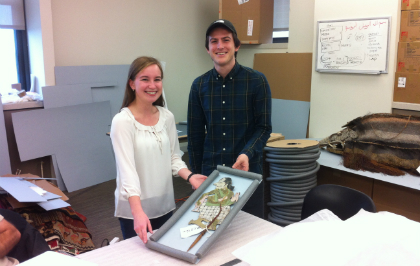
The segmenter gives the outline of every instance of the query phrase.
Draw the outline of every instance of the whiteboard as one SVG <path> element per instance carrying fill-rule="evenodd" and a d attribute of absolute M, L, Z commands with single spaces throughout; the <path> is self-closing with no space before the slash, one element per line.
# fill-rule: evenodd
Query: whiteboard
<path fill-rule="evenodd" d="M 379 18 L 373 18 L 323 21 L 318 21 L 317 26 L 316 71 L 321 72 L 350 73 L 375 74 L 388 73 L 388 52 L 391 17 L 383 17 Z"/>

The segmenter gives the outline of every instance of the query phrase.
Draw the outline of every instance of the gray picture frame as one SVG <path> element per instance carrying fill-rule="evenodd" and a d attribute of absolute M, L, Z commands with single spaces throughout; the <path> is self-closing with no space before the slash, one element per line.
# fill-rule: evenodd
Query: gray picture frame
<path fill-rule="evenodd" d="M 199 262 L 212 246 L 242 208 L 257 188 L 262 179 L 262 175 L 234 169 L 222 166 L 218 166 L 206 180 L 189 198 L 169 220 L 158 230 L 152 235 L 146 245 L 148 248 L 165 254 L 194 264 Z M 233 178 L 233 185 L 241 188 L 238 189 L 244 192 L 240 194 L 239 201 L 233 205 L 229 213 L 224 220 L 213 233 L 206 233 L 200 240 L 193 249 L 188 252 L 186 247 L 189 247 L 198 235 L 183 239 L 177 233 L 182 226 L 189 226 L 183 222 L 180 227 L 180 221 L 188 220 L 191 215 L 198 217 L 197 213 L 192 213 L 191 210 L 203 193 L 212 189 L 213 184 L 224 176 Z M 238 193 L 235 189 L 233 192 Z"/>

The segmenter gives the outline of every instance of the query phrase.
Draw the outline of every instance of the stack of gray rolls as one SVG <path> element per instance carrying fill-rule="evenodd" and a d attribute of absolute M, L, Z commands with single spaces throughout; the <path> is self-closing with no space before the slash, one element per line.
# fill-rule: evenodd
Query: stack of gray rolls
<path fill-rule="evenodd" d="M 320 167 L 316 161 L 320 155 L 320 149 L 317 141 L 311 140 L 281 140 L 269 144 L 265 147 L 266 155 L 266 160 L 269 164 L 269 177 L 265 180 L 270 182 L 271 202 L 267 203 L 271 211 L 267 217 L 270 221 L 281 226 L 286 226 L 290 224 L 301 220 L 301 213 L 303 200 L 308 191 L 317 185 L 317 173 Z"/>

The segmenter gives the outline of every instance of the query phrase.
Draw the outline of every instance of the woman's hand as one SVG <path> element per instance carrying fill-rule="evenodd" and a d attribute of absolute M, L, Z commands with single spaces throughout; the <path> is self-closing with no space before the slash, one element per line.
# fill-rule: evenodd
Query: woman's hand
<path fill-rule="evenodd" d="M 197 189 L 207 178 L 208 177 L 200 174 L 193 174 L 188 181 L 193 187 L 195 189 Z M 185 180 L 187 180 L 189 175 L 193 173 L 192 172 L 186 168 L 183 168 L 178 171 L 178 175 L 182 177 Z"/>
<path fill-rule="evenodd" d="M 200 174 L 195 174 L 193 175 L 192 175 L 189 181 L 191 185 L 192 185 L 194 189 L 197 189 L 207 178 L 208 177 Z"/>
<path fill-rule="evenodd" d="M 143 211 L 139 213 L 134 215 L 133 214 L 134 220 L 134 229 L 137 234 L 144 243 L 147 243 L 147 230 L 152 233 L 152 227 L 149 218 Z"/>
<path fill-rule="evenodd" d="M 133 217 L 134 219 L 134 229 L 136 233 L 144 243 L 147 243 L 147 230 L 152 233 L 152 227 L 150 221 L 148 217 L 143 210 L 141 205 L 141 201 L 139 196 L 133 196 L 128 199 Z"/>

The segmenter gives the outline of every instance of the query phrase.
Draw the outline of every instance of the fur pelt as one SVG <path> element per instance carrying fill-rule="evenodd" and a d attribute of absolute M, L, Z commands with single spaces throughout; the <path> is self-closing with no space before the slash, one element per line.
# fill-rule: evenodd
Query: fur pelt
<path fill-rule="evenodd" d="M 340 140 L 340 147 L 333 147 L 343 153 L 343 166 L 357 170 L 364 170 L 383 173 L 390 175 L 403 175 L 407 172 L 416 175 L 420 175 L 416 170 L 420 165 L 420 117 L 389 114 L 383 114 L 382 113 L 368 115 L 356 118 L 343 126 L 345 131 L 349 131 L 346 138 Z M 338 133 L 336 133 L 321 141 L 321 147 L 329 147 L 329 150 L 337 153 L 332 147 L 330 138 Z"/>

